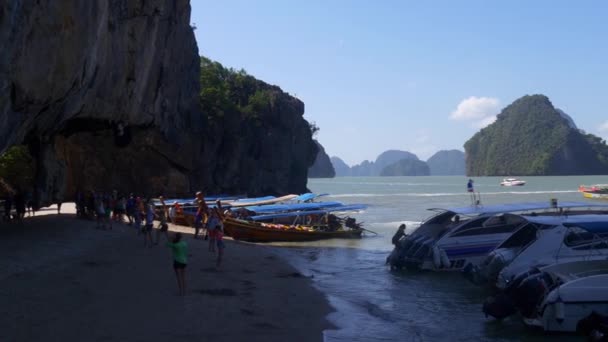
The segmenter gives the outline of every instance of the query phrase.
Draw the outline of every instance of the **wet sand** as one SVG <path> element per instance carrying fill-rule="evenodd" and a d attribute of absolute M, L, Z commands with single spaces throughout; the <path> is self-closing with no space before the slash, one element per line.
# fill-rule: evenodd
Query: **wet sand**
<path fill-rule="evenodd" d="M 54 215 L 39 215 L 25 220 L 24 225 L 0 223 L 0 341 L 292 341 L 318 341 L 323 339 L 322 331 L 331 327 L 324 317 L 332 311 L 324 296 L 312 287 L 311 281 L 274 255 L 270 247 L 226 241 L 225 260 L 220 270 L 215 270 L 215 255 L 207 251 L 207 241 L 192 239 L 190 234 L 185 236 L 190 253 L 187 274 L 188 294 L 184 297 L 177 296 L 177 285 L 173 271 L 171 253 L 162 240 L 160 245 L 149 248 L 143 247 L 143 239 L 131 226 L 115 224 L 112 231 L 97 230 L 94 222 L 77 219 L 71 214 Z M 192 229 L 170 225 L 170 230 L 191 233 Z"/>

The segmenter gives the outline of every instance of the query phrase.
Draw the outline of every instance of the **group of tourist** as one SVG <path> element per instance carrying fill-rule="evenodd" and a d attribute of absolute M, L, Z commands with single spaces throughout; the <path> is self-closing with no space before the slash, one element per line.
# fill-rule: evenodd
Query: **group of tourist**
<path fill-rule="evenodd" d="M 120 194 L 116 190 L 111 193 L 98 192 L 90 191 L 86 193 L 78 192 L 76 196 L 76 209 L 78 217 L 96 220 L 98 229 L 111 230 L 114 223 L 126 223 L 134 228 L 138 235 L 143 235 L 144 247 L 151 247 L 159 244 L 161 236 L 165 236 L 166 244 L 172 251 L 175 271 L 180 295 L 184 295 L 186 290 L 185 271 L 187 264 L 188 247 L 181 233 L 177 232 L 172 239 L 169 238 L 168 229 L 168 220 L 173 219 L 183 212 L 179 203 L 174 204 L 170 211 L 162 195 L 158 197 L 160 206 L 156 207 L 153 198 L 142 198 L 131 193 L 128 197 Z M 216 201 L 216 205 L 212 207 L 207 205 L 202 192 L 196 192 L 196 212 L 193 225 L 195 230 L 194 239 L 201 239 L 201 229 L 205 232 L 204 239 L 209 241 L 208 252 L 217 253 L 216 268 L 221 267 L 225 245 L 223 241 L 224 232 L 222 223 L 224 218 L 220 201 Z M 154 220 L 158 220 L 159 224 L 154 237 L 152 233 L 154 229 Z"/>
<path fill-rule="evenodd" d="M 3 221 L 7 222 L 16 221 L 21 221 L 27 215 L 35 215 L 35 211 L 32 198 L 31 193 L 26 193 L 22 191 L 17 191 L 13 193 L 8 193 L 4 198 L 3 206 L 4 208 Z M 13 214 L 13 206 L 15 210 Z"/>

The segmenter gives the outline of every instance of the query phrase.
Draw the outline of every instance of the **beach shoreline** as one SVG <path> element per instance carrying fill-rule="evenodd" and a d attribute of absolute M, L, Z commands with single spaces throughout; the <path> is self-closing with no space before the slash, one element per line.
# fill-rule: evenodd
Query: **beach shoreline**
<path fill-rule="evenodd" d="M 113 230 L 95 230 L 95 222 L 76 218 L 74 214 L 52 215 L 49 210 L 47 214 L 25 219 L 23 223 L 0 224 L 0 303 L 0 341 L 70 341 L 74 340 L 135 341 L 178 341 L 203 340 L 228 341 L 323 341 L 323 330 L 335 328 L 326 317 L 333 311 L 327 298 L 302 274 L 272 251 L 273 247 L 227 241 L 224 263 L 217 271 L 215 267 L 215 255 L 207 250 L 207 241 L 192 239 L 192 228 L 170 225 L 170 232 L 182 231 L 189 248 L 189 261 L 187 269 L 187 296 L 179 297 L 169 248 L 165 247 L 163 238 L 159 245 L 150 248 L 143 245 L 143 236 L 138 236 L 134 228 L 125 224 L 114 224 Z M 61 211 L 72 211 L 65 204 Z"/>

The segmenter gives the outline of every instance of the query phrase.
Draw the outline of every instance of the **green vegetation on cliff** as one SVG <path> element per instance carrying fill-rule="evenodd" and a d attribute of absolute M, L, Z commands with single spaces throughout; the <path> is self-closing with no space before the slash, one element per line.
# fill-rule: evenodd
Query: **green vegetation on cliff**
<path fill-rule="evenodd" d="M 380 176 L 427 176 L 431 173 L 429 167 L 426 162 L 415 159 L 402 159 L 383 168 L 381 172 L 380 171 Z"/>
<path fill-rule="evenodd" d="M 4 153 L 0 154 L 0 193 L 6 192 L 5 184 L 9 186 L 14 190 L 30 188 L 32 186 L 35 172 L 34 162 L 26 146 L 22 145 L 9 147 Z"/>
<path fill-rule="evenodd" d="M 608 148 L 605 143 L 595 136 L 583 134 L 571 126 L 567 121 L 544 95 L 523 96 L 502 110 L 494 123 L 481 130 L 465 143 L 467 176 L 545 175 L 601 174 L 608 172 Z"/>
<path fill-rule="evenodd" d="M 298 99 L 284 92 L 277 86 L 268 84 L 248 74 L 243 70 L 235 70 L 202 56 L 200 63 L 200 101 L 206 124 L 203 134 L 204 157 L 209 163 L 209 169 L 216 170 L 204 184 L 214 184 L 205 190 L 212 192 L 263 194 L 280 194 L 308 191 L 305 187 L 309 167 L 314 163 L 318 148 L 312 137 L 318 130 L 318 126 L 303 119 L 304 103 Z"/>

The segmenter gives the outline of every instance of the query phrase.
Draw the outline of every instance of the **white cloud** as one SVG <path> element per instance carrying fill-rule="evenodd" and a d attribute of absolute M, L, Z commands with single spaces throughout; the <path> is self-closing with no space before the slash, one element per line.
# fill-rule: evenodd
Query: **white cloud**
<path fill-rule="evenodd" d="M 450 119 L 463 121 L 468 120 L 475 120 L 484 119 L 489 116 L 497 114 L 500 102 L 497 98 L 472 96 L 461 101 L 458 105 L 455 111 L 451 112 Z"/>
<path fill-rule="evenodd" d="M 598 128 L 598 131 L 604 133 L 608 133 L 608 121 L 605 121 L 605 122 L 601 124 Z"/>

